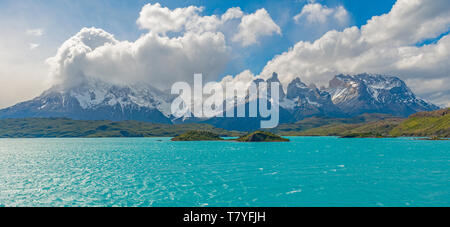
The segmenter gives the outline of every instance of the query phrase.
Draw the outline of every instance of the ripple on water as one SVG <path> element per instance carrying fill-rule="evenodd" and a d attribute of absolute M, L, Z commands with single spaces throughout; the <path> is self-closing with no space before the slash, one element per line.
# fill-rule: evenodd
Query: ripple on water
<path fill-rule="evenodd" d="M 268 206 L 354 205 L 367 206 L 449 206 L 450 172 L 450 144 L 425 142 L 406 139 L 386 140 L 372 140 L 358 139 L 341 140 L 334 138 L 293 138 L 289 143 L 257 144 L 217 143 L 191 142 L 189 146 L 160 139 L 145 138 L 111 139 L 24 139 L 16 140 L 0 139 L 0 206 Z"/>

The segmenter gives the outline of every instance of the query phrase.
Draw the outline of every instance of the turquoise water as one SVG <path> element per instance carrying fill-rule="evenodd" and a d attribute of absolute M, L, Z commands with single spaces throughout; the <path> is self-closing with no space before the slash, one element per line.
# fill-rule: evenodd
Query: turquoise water
<path fill-rule="evenodd" d="M 408 138 L 392 139 L 341 139 L 330 137 L 294 137 L 290 143 L 184 142 L 172 142 L 167 138 L 68 139 L 0 139 L 0 206 L 450 206 L 450 141 L 420 141 Z"/>

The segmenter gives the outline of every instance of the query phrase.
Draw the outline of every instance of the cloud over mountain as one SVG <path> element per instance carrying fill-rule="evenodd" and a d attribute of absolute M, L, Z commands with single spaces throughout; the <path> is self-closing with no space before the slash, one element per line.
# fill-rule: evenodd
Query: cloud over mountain
<path fill-rule="evenodd" d="M 172 38 L 151 33 L 145 34 L 135 42 L 121 41 L 116 40 L 114 36 L 100 29 L 92 28 L 84 28 L 60 47 L 56 56 L 47 60 L 51 66 L 51 72 L 55 79 L 69 86 L 75 86 L 86 78 L 93 78 L 115 83 L 131 83 L 144 82 L 163 89 L 169 88 L 171 84 L 197 72 L 203 72 L 207 78 L 214 78 L 226 64 L 228 55 L 224 36 L 220 33 L 207 32 L 198 34 L 192 33 L 186 33 L 179 37 Z"/>
<path fill-rule="evenodd" d="M 136 8 L 122 9 L 122 3 L 118 9 L 98 10 L 98 3 L 79 3 L 82 7 L 70 14 L 66 4 L 54 9 L 55 14 L 44 21 L 55 21 L 55 26 L 46 25 L 42 20 L 37 24 L 34 10 L 28 10 L 30 20 L 21 27 L 17 15 L 22 4 L 15 3 L 15 8 L 2 7 L 1 23 L 5 31 L 1 38 L 0 71 L 3 86 L 1 90 L 0 103 L 3 107 L 34 96 L 51 86 L 46 82 L 47 69 L 42 60 L 52 55 L 59 45 L 57 54 L 47 60 L 54 83 L 61 83 L 67 86 L 74 86 L 86 79 L 98 79 L 114 83 L 147 83 L 163 90 L 168 89 L 176 81 L 191 81 L 193 73 L 203 73 L 205 81 L 220 80 L 220 76 L 226 72 L 239 75 L 222 79 L 235 83 L 252 81 L 255 77 L 269 78 L 273 72 L 279 72 L 279 78 L 286 88 L 294 78 L 299 77 L 307 84 L 313 83 L 324 85 L 336 74 L 356 74 L 364 72 L 399 76 L 420 96 L 439 104 L 450 106 L 449 78 L 450 46 L 450 4 L 448 0 L 398 0 L 389 13 L 373 17 L 361 27 L 348 27 L 350 23 L 364 24 L 363 20 L 334 1 L 335 5 L 327 5 L 321 1 L 308 0 L 306 4 L 295 1 L 284 2 L 276 1 L 256 4 L 252 11 L 244 11 L 236 5 L 249 8 L 247 4 L 239 3 L 221 5 L 213 10 L 212 4 L 205 4 L 211 13 L 200 6 L 188 6 L 184 5 L 178 8 L 168 8 L 158 3 L 148 4 L 142 7 L 141 3 L 134 3 Z M 78 29 L 85 24 L 93 24 L 98 27 L 107 26 L 107 31 L 96 28 Z M 59 36 L 55 35 L 55 28 L 67 26 L 69 20 L 73 28 L 61 29 Z M 42 14 L 51 16 L 52 12 L 42 11 L 49 3 L 40 2 Z M 363 3 L 352 3 L 344 5 L 350 10 L 354 4 L 365 7 Z M 61 41 L 69 35 L 75 34 L 59 46 Z M 84 20 L 76 15 L 92 15 Z M 24 91 L 18 92 L 16 87 L 22 87 Z M 262 39 L 271 35 L 274 39 Z M 46 85 L 37 85 L 44 80 Z M 105 11 L 117 10 L 110 14 Z"/>
<path fill-rule="evenodd" d="M 441 92 L 447 90 L 450 83 L 449 73 L 450 51 L 450 35 L 445 35 L 450 29 L 450 5 L 447 0 L 398 0 L 389 13 L 379 16 L 375 16 L 360 28 L 356 27 L 351 27 L 341 31 L 330 31 L 314 42 L 299 42 L 288 51 L 277 56 L 267 63 L 261 74 L 265 78 L 269 77 L 274 71 L 279 73 L 281 82 L 285 85 L 300 75 L 306 82 L 324 84 L 334 75 L 341 73 L 360 73 L 364 72 L 392 74 L 397 75 L 408 82 L 412 81 L 413 90 L 419 90 L 419 95 L 424 94 L 418 87 L 428 85 L 427 91 Z M 447 85 L 446 87 L 436 87 L 429 81 L 440 81 Z M 437 40 L 426 45 L 420 45 L 425 41 L 438 38 Z M 450 96 L 447 95 L 446 100 L 450 100 Z"/>
<path fill-rule="evenodd" d="M 258 42 L 259 37 L 276 33 L 280 34 L 281 30 L 272 20 L 266 10 L 260 9 L 253 14 L 245 15 L 240 8 L 230 8 L 222 15 L 201 16 L 203 8 L 192 6 L 172 10 L 157 3 L 145 5 L 142 9 L 137 23 L 140 28 L 148 31 L 134 42 L 117 40 L 113 35 L 101 29 L 93 28 L 84 28 L 77 34 L 66 41 L 59 49 L 56 55 L 46 61 L 50 64 L 52 77 L 59 83 L 63 83 L 67 86 L 75 86 L 87 78 L 93 78 L 115 83 L 131 83 L 144 82 L 162 89 L 168 89 L 174 83 L 178 81 L 191 81 L 194 73 L 203 73 L 205 81 L 217 80 L 229 61 L 230 55 L 230 49 L 227 36 L 236 33 L 233 40 L 241 42 L 245 45 L 250 45 Z"/>

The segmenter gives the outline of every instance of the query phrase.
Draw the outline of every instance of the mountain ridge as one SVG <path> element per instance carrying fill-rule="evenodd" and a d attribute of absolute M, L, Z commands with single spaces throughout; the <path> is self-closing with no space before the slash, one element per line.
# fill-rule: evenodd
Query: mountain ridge
<path fill-rule="evenodd" d="M 171 123 L 170 116 L 170 99 L 167 95 L 148 85 L 134 85 L 122 86 L 109 84 L 98 81 L 89 81 L 75 87 L 69 88 L 62 88 L 59 86 L 55 86 L 44 92 L 39 96 L 31 100 L 17 104 L 11 107 L 0 110 L 0 119 L 11 118 L 57 117 L 65 117 L 77 120 L 111 120 L 115 121 L 134 120 L 157 123 Z"/>
<path fill-rule="evenodd" d="M 31 100 L 0 110 L 0 119 L 12 118 L 59 117 L 65 117 L 77 120 L 102 120 L 121 121 L 132 120 L 155 123 L 174 124 L 180 124 L 192 122 L 202 122 L 230 130 L 254 130 L 259 128 L 259 122 L 264 118 L 243 118 L 177 119 L 171 116 L 170 109 L 171 102 L 175 97 L 147 84 L 117 85 L 91 80 L 74 87 L 66 88 L 59 86 L 55 86 Z M 396 77 L 371 74 L 345 75 L 341 74 L 334 77 L 330 82 L 328 88 L 318 88 L 314 85 L 305 85 L 298 76 L 288 84 L 286 92 L 280 87 L 280 123 L 293 123 L 311 117 L 330 117 L 337 118 L 354 117 L 366 113 L 376 113 L 387 114 L 399 117 L 405 117 L 418 112 L 435 110 L 439 108 L 417 97 L 402 80 Z M 267 82 L 280 82 L 277 73 L 273 73 L 272 77 L 266 80 L 256 79 L 254 83 Z M 271 87 L 269 86 L 269 95 Z"/>
<path fill-rule="evenodd" d="M 337 75 L 330 81 L 329 86 L 326 90 L 331 94 L 333 102 L 336 105 L 346 114 L 353 116 L 365 113 L 380 113 L 391 114 L 397 116 L 406 117 L 414 113 L 424 111 L 429 111 L 439 109 L 438 107 L 423 100 L 416 97 L 416 96 L 406 84 L 406 83 L 397 77 L 365 73 L 352 76 L 350 75 Z"/>

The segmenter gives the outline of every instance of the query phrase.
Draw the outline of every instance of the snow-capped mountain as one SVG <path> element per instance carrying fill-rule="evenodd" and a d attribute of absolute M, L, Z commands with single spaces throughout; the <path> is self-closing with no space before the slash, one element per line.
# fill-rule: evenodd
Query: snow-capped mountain
<path fill-rule="evenodd" d="M 115 121 L 130 120 L 134 120 L 159 123 L 171 123 L 170 118 L 170 109 L 171 97 L 168 95 L 148 85 L 139 84 L 131 86 L 114 85 L 98 81 L 90 81 L 71 88 L 65 88 L 62 86 L 56 86 L 46 91 L 40 96 L 32 100 L 18 104 L 9 108 L 0 110 L 0 118 L 19 118 L 42 117 L 65 117 L 80 120 L 111 120 Z"/>
<path fill-rule="evenodd" d="M 358 115 L 364 113 L 383 113 L 406 117 L 414 113 L 422 111 L 429 111 L 438 109 L 438 107 L 423 100 L 416 97 L 403 81 L 396 77 L 388 76 L 364 74 L 354 76 L 346 75 L 339 75 L 329 82 L 329 88 L 325 90 L 331 94 L 333 103 L 343 112 L 351 116 Z"/>
<path fill-rule="evenodd" d="M 9 118 L 56 117 L 64 117 L 79 120 L 111 120 L 115 121 L 130 120 L 170 124 L 177 123 L 202 122 L 211 124 L 217 127 L 233 130 L 252 130 L 258 128 L 263 118 L 237 118 L 227 118 L 219 117 L 208 119 L 175 119 L 171 114 L 170 108 L 174 97 L 147 84 L 121 85 L 114 85 L 104 82 L 91 80 L 74 87 L 54 86 L 35 99 L 4 109 L 0 111 L 0 119 Z M 335 117 L 351 117 L 366 113 L 377 113 L 390 114 L 396 116 L 406 116 L 418 112 L 435 110 L 439 108 L 416 97 L 403 81 L 396 77 L 376 75 L 363 74 L 353 76 L 339 75 L 329 82 L 329 88 L 319 89 L 313 85 L 307 85 L 297 78 L 290 83 L 285 90 L 280 87 L 280 123 L 292 123 L 312 116 Z M 266 82 L 279 82 L 278 76 L 275 72 Z M 241 103 L 235 106 L 245 105 L 246 113 L 249 113 L 248 99 L 245 103 Z M 265 81 L 261 79 L 256 79 L 255 84 Z M 272 88 L 268 86 L 268 95 Z"/>
<path fill-rule="evenodd" d="M 395 116 L 406 117 L 413 113 L 424 111 L 429 111 L 439 109 L 435 105 L 428 103 L 416 97 L 406 85 L 403 81 L 395 77 L 377 75 L 361 74 L 362 75 L 350 76 L 338 75 L 331 81 L 329 88 L 319 89 L 314 85 L 307 85 L 298 78 L 294 79 L 287 87 L 287 92 L 280 88 L 280 123 L 292 123 L 312 116 L 333 117 L 352 117 L 366 113 L 374 113 L 389 114 Z M 204 122 L 222 128 L 233 130 L 242 130 L 246 131 L 250 130 L 257 129 L 262 118 L 213 118 Z M 280 82 L 275 72 L 266 82 Z M 261 79 L 256 79 L 255 85 L 265 81 Z M 245 102 L 246 112 L 248 112 L 249 105 Z M 272 87 L 268 86 L 268 95 Z"/>
<path fill-rule="evenodd" d="M 272 88 L 271 83 L 277 81 L 280 85 L 279 89 L 280 119 L 280 123 L 293 123 L 308 117 L 315 116 L 331 116 L 335 117 L 340 115 L 339 109 L 332 102 L 331 97 L 327 92 L 319 90 L 314 86 L 308 86 L 305 84 L 298 78 L 291 82 L 289 85 L 286 94 L 284 91 L 279 80 L 277 73 L 273 73 L 272 77 L 266 80 L 258 79 L 253 82 L 257 85 L 263 82 L 267 82 L 268 86 L 267 93 L 269 100 L 273 97 L 270 97 Z M 220 128 L 224 128 L 230 130 L 240 130 L 247 131 L 257 129 L 260 127 L 261 120 L 268 120 L 265 118 L 259 117 L 255 118 L 245 117 L 236 117 L 232 118 L 212 118 L 204 122 L 208 123 Z M 239 105 L 245 105 L 246 113 L 249 113 L 249 100 L 247 99 L 246 103 L 242 103 Z M 238 108 L 236 104 L 234 112 L 236 112 Z M 269 101 L 269 107 L 271 105 Z"/>
<path fill-rule="evenodd" d="M 293 117 L 298 121 L 310 116 L 326 116 L 334 115 L 333 116 L 339 115 L 339 109 L 335 107 L 328 92 L 319 90 L 314 84 L 309 86 L 303 83 L 299 77 L 297 77 L 288 85 L 286 94 L 282 87 L 279 88 L 280 92 L 279 96 L 280 98 L 280 107 L 290 112 Z M 273 82 L 277 82 L 281 84 L 277 73 L 273 73 L 272 77 L 265 81 L 268 83 L 268 94 L 271 95 L 271 88 L 270 84 Z M 255 82 L 262 82 L 259 80 Z"/>

